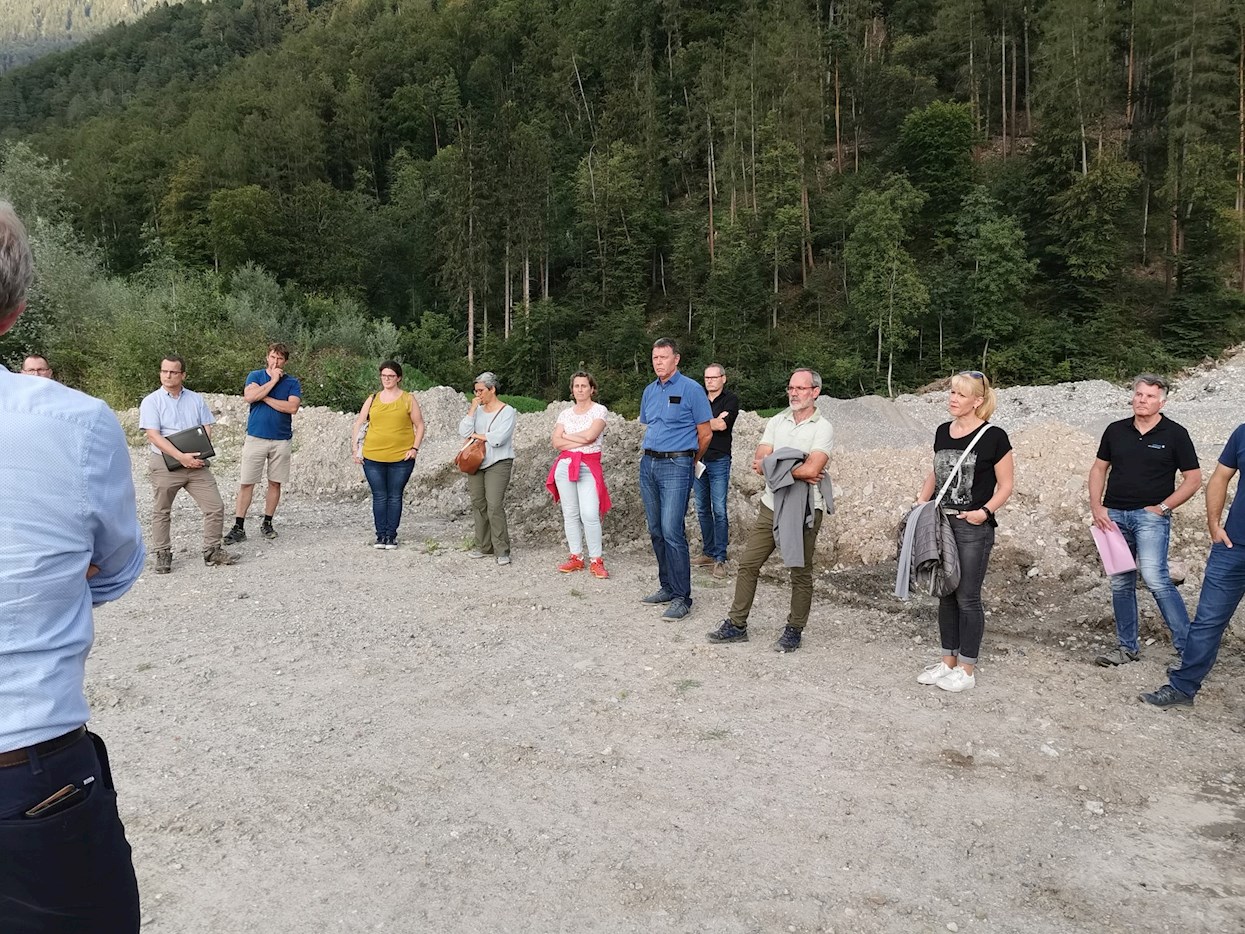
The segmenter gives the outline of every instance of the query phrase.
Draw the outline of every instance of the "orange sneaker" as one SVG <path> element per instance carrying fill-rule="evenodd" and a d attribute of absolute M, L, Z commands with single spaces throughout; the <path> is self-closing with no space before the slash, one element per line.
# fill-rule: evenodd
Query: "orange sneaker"
<path fill-rule="evenodd" d="M 583 570 L 585 565 L 580 555 L 571 554 L 565 562 L 557 567 L 560 572 L 567 573 Z"/>
<path fill-rule="evenodd" d="M 609 579 L 609 573 L 606 569 L 602 558 L 594 558 L 590 560 L 590 571 L 595 578 L 604 579 Z"/>

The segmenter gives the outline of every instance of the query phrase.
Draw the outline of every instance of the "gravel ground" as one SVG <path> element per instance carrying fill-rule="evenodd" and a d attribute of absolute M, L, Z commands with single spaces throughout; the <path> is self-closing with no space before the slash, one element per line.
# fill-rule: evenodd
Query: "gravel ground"
<path fill-rule="evenodd" d="M 893 526 L 928 468 L 931 427 L 945 418 L 945 395 L 823 402 L 835 423 L 840 512 L 823 528 L 817 601 L 803 649 L 787 657 L 770 651 L 790 596 L 778 567 L 762 581 L 749 644 L 711 647 L 703 638 L 729 605 L 732 584 L 696 573 L 694 614 L 672 625 L 637 600 L 656 585 L 634 481 L 640 428 L 612 419 L 605 465 L 618 508 L 606 518 L 610 581 L 558 574 L 560 519 L 542 486 L 555 410 L 522 417 L 510 513 L 516 560 L 510 568 L 469 560 L 465 484 L 449 465 L 464 397 L 444 387 L 420 395 L 430 425 L 395 553 L 372 550 L 366 489 L 345 448 L 350 417 L 309 406 L 298 417 L 294 477 L 277 519 L 278 541 L 247 541 L 234 568 L 206 569 L 197 558 L 198 512 L 180 500 L 174 516 L 175 573 L 145 576 L 123 601 L 100 609 L 88 683 L 96 727 L 108 740 L 143 894 L 145 930 L 176 932 L 426 931 L 1035 932 L 1221 932 L 1245 930 L 1245 685 L 1239 622 L 1195 708 L 1157 712 L 1134 698 L 1161 683 L 1169 651 L 1152 601 L 1143 595 L 1143 661 L 1109 672 L 1088 662 L 1112 638 L 1108 592 L 1088 543 L 1085 477 L 1102 424 L 1126 414 L 1127 391 L 1099 382 L 1004 391 L 999 417 L 1018 449 L 1018 494 L 1005 512 L 987 587 L 988 629 L 977 690 L 957 696 L 918 686 L 913 677 L 938 651 L 933 604 L 893 600 Z M 1185 377 L 1166 411 L 1192 430 L 1206 469 L 1245 409 L 1241 355 Z M 1189 566 L 1184 594 L 1192 609 L 1206 544 L 1199 497 L 1179 512 L 1173 552 Z M 244 409 L 240 399 L 211 397 L 221 416 L 217 473 L 231 502 Z M 737 456 L 731 498 L 734 529 L 753 511 L 758 484 Z M 737 423 L 737 452 L 750 452 L 764 423 L 748 412 Z M 141 511 L 146 521 L 151 499 L 134 450 Z"/>

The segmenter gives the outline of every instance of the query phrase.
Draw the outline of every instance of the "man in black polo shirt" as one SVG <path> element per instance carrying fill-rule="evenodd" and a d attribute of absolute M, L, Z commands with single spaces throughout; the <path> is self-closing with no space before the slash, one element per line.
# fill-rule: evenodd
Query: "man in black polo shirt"
<path fill-rule="evenodd" d="M 1154 597 L 1171 635 L 1174 648 L 1182 654 L 1190 623 L 1186 606 L 1171 581 L 1167 564 L 1172 511 L 1188 500 L 1200 488 L 1201 476 L 1197 455 L 1187 430 L 1159 413 L 1166 401 L 1167 385 L 1163 379 L 1148 373 L 1134 378 L 1132 402 L 1134 417 L 1111 423 L 1104 432 L 1088 481 L 1093 524 L 1103 530 L 1118 527 L 1136 560 L 1137 570 L 1110 576 L 1118 646 L 1096 658 L 1097 665 L 1108 667 L 1135 661 L 1140 657 L 1136 584 L 1138 571 Z M 1175 487 L 1175 472 L 1181 472 L 1181 484 Z"/>
<path fill-rule="evenodd" d="M 694 488 L 696 509 L 702 536 L 702 555 L 693 560 L 693 566 L 712 567 L 714 578 L 725 578 L 729 529 L 727 511 L 727 496 L 729 488 L 733 437 L 732 429 L 739 412 L 738 396 L 725 387 L 727 378 L 723 366 L 712 362 L 704 371 L 704 384 L 713 416 L 709 423 L 713 434 L 702 460 L 704 471 L 695 479 Z"/>

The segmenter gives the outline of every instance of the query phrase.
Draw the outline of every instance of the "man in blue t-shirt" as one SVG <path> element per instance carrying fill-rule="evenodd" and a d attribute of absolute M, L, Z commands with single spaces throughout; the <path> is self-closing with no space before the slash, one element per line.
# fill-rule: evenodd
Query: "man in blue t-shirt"
<path fill-rule="evenodd" d="M 692 605 L 690 557 L 685 530 L 685 521 L 696 465 L 712 438 L 710 402 L 702 385 L 678 372 L 679 355 L 676 343 L 663 337 L 653 344 L 652 365 L 657 378 L 646 387 L 642 396 L 639 420 L 646 426 L 639 478 L 646 519 L 658 565 L 660 588 L 641 601 L 650 605 L 669 604 L 662 617 L 666 619 L 681 619 L 689 614 Z"/>
<path fill-rule="evenodd" d="M 1207 562 L 1197 610 L 1187 635 L 1181 664 L 1169 670 L 1169 682 L 1153 692 L 1138 695 L 1144 702 L 1161 707 L 1192 705 L 1194 697 L 1215 663 L 1223 634 L 1245 593 L 1245 497 L 1241 496 L 1240 482 L 1225 524 L 1220 524 L 1230 479 L 1245 467 L 1245 424 L 1236 427 L 1220 457 L 1205 492 L 1208 529 L 1212 546 Z"/>
<path fill-rule="evenodd" d="M 261 533 L 265 539 L 272 540 L 277 537 L 272 521 L 281 496 L 282 485 L 288 481 L 291 461 L 292 418 L 301 405 L 301 387 L 298 379 L 286 373 L 284 369 L 289 357 L 289 349 L 282 343 L 271 343 L 268 348 L 266 368 L 249 372 L 244 385 L 244 398 L 250 405 L 246 437 L 242 453 L 241 476 L 235 511 L 235 525 L 224 537 L 225 544 L 236 544 L 247 540 L 244 525 L 255 487 L 266 470 L 268 482 Z"/>

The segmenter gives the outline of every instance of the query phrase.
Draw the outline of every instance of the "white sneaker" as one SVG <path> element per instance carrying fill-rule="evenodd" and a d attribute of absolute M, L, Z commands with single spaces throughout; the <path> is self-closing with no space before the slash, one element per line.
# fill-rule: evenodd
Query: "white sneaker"
<path fill-rule="evenodd" d="M 945 691 L 958 693 L 975 687 L 975 675 L 966 673 L 963 668 L 958 666 L 950 671 L 936 682 L 936 686 Z"/>
<path fill-rule="evenodd" d="M 936 664 L 928 666 L 917 677 L 917 682 L 924 685 L 934 685 L 943 677 L 955 669 L 947 666 L 943 661 L 939 660 Z"/>

